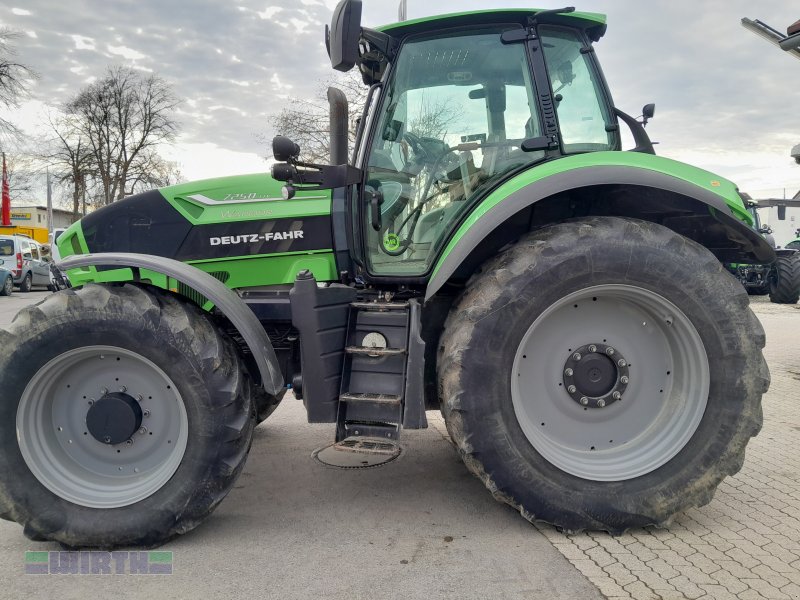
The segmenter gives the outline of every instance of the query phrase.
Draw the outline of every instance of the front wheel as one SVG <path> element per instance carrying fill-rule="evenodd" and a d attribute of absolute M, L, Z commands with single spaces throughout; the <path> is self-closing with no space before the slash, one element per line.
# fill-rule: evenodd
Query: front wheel
<path fill-rule="evenodd" d="M 769 288 L 770 300 L 773 303 L 786 304 L 796 304 L 800 298 L 800 251 L 791 254 L 778 256 L 776 263 L 774 265 L 774 274 Z"/>
<path fill-rule="evenodd" d="M 121 546 L 154 547 L 199 525 L 228 493 L 241 470 L 249 450 L 254 425 L 250 385 L 233 343 L 222 335 L 198 307 L 159 290 L 131 285 L 111 286 L 93 285 L 55 293 L 36 306 L 24 309 L 0 336 L 0 516 L 24 525 L 24 533 L 33 539 L 58 541 L 68 546 L 111 548 Z"/>
<path fill-rule="evenodd" d="M 472 278 L 447 319 L 439 356 L 440 389 L 447 426 L 469 469 L 483 480 L 495 497 L 519 509 L 526 518 L 548 522 L 568 531 L 591 529 L 619 533 L 631 527 L 666 523 L 677 512 L 709 502 L 719 482 L 742 467 L 745 445 L 761 426 L 760 399 L 770 380 L 761 352 L 765 340 L 762 328 L 749 309 L 746 292 L 705 248 L 657 224 L 623 218 L 587 218 L 539 229 L 487 263 Z"/>

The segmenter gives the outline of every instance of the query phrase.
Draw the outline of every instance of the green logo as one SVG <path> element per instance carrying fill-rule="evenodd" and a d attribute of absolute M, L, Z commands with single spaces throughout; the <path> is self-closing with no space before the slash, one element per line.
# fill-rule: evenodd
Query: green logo
<path fill-rule="evenodd" d="M 386 250 L 392 251 L 397 250 L 400 246 L 400 242 L 399 237 L 395 234 L 391 233 L 387 233 L 384 239 L 383 243 Z"/>

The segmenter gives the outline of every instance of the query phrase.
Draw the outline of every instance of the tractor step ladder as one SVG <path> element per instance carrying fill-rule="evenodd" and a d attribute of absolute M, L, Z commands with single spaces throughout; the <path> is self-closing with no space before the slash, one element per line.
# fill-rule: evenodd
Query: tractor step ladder
<path fill-rule="evenodd" d="M 340 443 L 353 438 L 377 438 L 385 440 L 398 440 L 402 428 L 405 403 L 410 313 L 408 302 L 372 302 L 358 301 L 350 304 L 346 345 L 342 375 L 337 422 L 336 441 Z"/>

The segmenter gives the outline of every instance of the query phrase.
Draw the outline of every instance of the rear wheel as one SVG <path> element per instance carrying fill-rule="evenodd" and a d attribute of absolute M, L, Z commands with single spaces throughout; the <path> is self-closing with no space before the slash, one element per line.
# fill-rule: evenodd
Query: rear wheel
<path fill-rule="evenodd" d="M 0 296 L 10 296 L 13 292 L 13 279 L 11 275 L 8 275 L 5 279 L 0 290 Z"/>
<path fill-rule="evenodd" d="M 24 277 L 20 284 L 19 288 L 21 293 L 27 293 L 31 291 L 32 287 L 32 277 L 31 273 L 27 273 Z"/>
<path fill-rule="evenodd" d="M 496 498 L 518 508 L 527 519 L 546 521 L 566 530 L 598 529 L 618 533 L 628 528 L 667 522 L 677 512 L 709 502 L 720 480 L 740 469 L 746 444 L 761 426 L 760 399 L 770 380 L 761 352 L 765 334 L 749 308 L 746 293 L 707 250 L 659 225 L 622 218 L 588 218 L 539 229 L 490 261 L 470 281 L 449 315 L 440 347 L 439 374 L 443 409 L 448 429 L 469 469 L 483 480 Z"/>
<path fill-rule="evenodd" d="M 229 491 L 244 464 L 252 437 L 253 413 L 249 385 L 232 342 L 222 336 L 199 308 L 160 291 L 130 285 L 114 286 L 89 285 L 81 289 L 57 292 L 36 306 L 21 311 L 7 332 L 0 331 L 0 389 L 4 390 L 0 413 L 0 515 L 23 524 L 26 535 L 36 540 L 54 540 L 70 546 L 111 548 L 126 545 L 153 547 L 194 528 L 208 516 Z"/>
<path fill-rule="evenodd" d="M 782 255 L 778 257 L 774 267 L 775 270 L 773 279 L 771 282 L 769 292 L 771 302 L 782 304 L 796 304 L 800 298 L 800 252 L 795 252 L 789 255 Z"/>

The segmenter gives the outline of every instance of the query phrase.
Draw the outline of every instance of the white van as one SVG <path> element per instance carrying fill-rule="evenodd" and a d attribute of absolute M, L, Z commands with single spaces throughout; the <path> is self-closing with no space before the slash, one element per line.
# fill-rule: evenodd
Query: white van
<path fill-rule="evenodd" d="M 46 287 L 50 286 L 50 263 L 48 258 L 43 256 L 40 244 L 27 236 L 16 234 L 11 235 L 0 235 L 0 265 L 12 272 L 14 284 L 22 293 L 29 292 L 33 286 L 39 286 Z"/>

